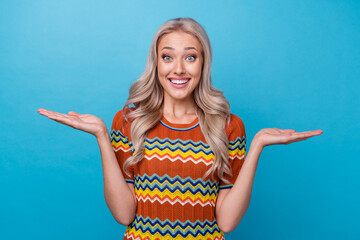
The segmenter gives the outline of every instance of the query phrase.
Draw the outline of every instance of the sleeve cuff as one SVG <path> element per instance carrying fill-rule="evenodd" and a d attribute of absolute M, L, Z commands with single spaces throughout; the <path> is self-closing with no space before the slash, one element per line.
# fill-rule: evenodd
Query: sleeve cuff
<path fill-rule="evenodd" d="M 130 179 L 126 179 L 124 180 L 128 183 L 130 183 L 134 184 L 134 180 Z"/>
<path fill-rule="evenodd" d="M 226 189 L 234 187 L 233 186 L 233 184 L 229 184 L 231 185 L 223 185 L 218 188 L 220 189 Z"/>

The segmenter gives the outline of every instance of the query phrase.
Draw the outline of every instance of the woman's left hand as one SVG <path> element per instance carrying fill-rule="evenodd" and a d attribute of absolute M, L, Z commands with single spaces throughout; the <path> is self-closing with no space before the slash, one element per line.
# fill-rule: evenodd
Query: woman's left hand
<path fill-rule="evenodd" d="M 296 130 L 289 129 L 267 128 L 266 129 L 262 129 L 255 135 L 254 140 L 256 139 L 257 142 L 263 147 L 271 145 L 284 144 L 288 144 L 305 140 L 309 138 L 317 135 L 321 135 L 323 132 L 322 130 L 318 130 L 299 132 L 294 131 Z"/>

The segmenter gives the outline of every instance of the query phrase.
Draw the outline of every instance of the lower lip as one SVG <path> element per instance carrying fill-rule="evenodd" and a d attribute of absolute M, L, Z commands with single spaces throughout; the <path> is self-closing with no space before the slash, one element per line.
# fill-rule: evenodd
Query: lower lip
<path fill-rule="evenodd" d="M 178 88 L 179 89 L 184 88 L 188 85 L 191 80 L 188 80 L 186 83 L 182 84 L 177 84 L 173 83 L 169 80 L 168 80 L 170 83 L 174 88 Z"/>

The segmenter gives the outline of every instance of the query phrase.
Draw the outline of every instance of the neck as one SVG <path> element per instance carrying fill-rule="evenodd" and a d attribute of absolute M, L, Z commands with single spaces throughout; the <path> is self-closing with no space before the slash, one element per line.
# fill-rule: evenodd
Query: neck
<path fill-rule="evenodd" d="M 193 97 L 187 98 L 189 99 L 178 100 L 174 99 L 170 99 L 165 96 L 164 97 L 164 102 L 162 111 L 164 116 L 168 118 L 175 119 L 182 119 L 194 116 L 196 116 L 196 105 L 195 101 Z"/>

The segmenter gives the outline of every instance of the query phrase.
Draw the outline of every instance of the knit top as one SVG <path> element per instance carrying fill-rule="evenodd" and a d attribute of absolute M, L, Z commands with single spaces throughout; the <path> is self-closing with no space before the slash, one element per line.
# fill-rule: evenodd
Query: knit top
<path fill-rule="evenodd" d="M 134 184 L 137 203 L 136 215 L 132 222 L 127 226 L 123 239 L 145 239 L 149 240 L 156 239 L 225 239 L 224 234 L 218 226 L 215 217 L 215 207 L 218 194 L 221 189 L 231 188 L 235 182 L 245 158 L 246 138 L 244 124 L 238 116 L 231 114 L 230 124 L 225 129 L 229 142 L 228 146 L 229 160 L 233 175 L 224 175 L 229 183 L 222 182 L 214 173 L 214 179 L 209 176 L 202 180 L 206 171 L 210 168 L 214 161 L 214 156 L 201 131 L 198 117 L 190 124 L 179 124 L 171 123 L 163 116 L 157 125 L 150 130 L 144 142 L 144 157 L 141 162 L 128 168 L 129 176 L 123 171 L 123 164 L 128 157 L 135 153 L 130 134 L 130 124 L 126 122 L 123 126 L 123 113 L 121 109 L 114 117 L 111 132 L 111 141 L 121 170 L 127 183 Z"/>

